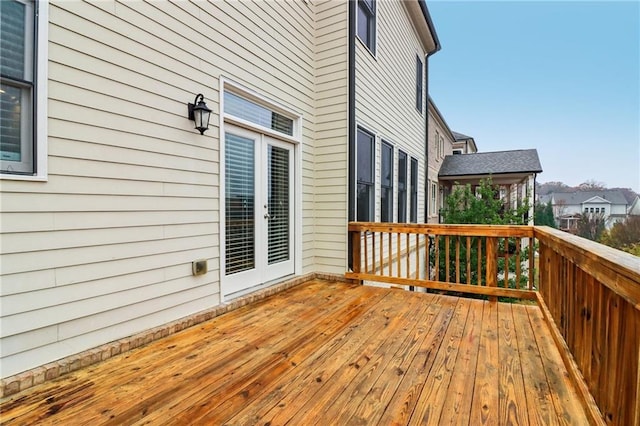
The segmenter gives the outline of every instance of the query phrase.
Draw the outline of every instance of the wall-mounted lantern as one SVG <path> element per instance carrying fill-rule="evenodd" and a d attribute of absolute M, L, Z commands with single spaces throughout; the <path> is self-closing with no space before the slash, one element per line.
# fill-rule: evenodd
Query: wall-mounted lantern
<path fill-rule="evenodd" d="M 203 135 L 206 130 L 208 130 L 211 110 L 209 109 L 204 101 L 204 96 L 201 94 L 197 94 L 195 98 L 194 103 L 188 103 L 188 119 L 195 121 L 195 128 Z"/>

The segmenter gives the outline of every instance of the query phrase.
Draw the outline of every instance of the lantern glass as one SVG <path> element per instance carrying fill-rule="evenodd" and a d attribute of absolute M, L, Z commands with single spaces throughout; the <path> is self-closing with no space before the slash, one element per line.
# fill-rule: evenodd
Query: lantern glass
<path fill-rule="evenodd" d="M 209 109 L 204 101 L 203 95 L 199 94 L 194 101 L 195 105 L 190 103 L 190 118 L 194 120 L 195 127 L 202 135 L 208 129 L 210 117 L 211 110 Z"/>

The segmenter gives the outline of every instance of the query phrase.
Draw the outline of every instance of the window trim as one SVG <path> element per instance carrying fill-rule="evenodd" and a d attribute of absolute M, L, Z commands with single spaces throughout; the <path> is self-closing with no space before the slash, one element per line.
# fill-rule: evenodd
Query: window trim
<path fill-rule="evenodd" d="M 398 223 L 408 223 L 409 203 L 408 197 L 409 191 L 409 155 L 404 151 L 398 148 L 397 186 L 397 210 L 396 217 Z M 404 190 L 401 190 L 400 184 L 401 180 L 401 174 L 402 170 L 401 165 L 401 157 L 404 156 Z M 402 197 L 400 196 L 404 192 L 404 205 L 401 204 Z M 401 218 L 401 211 L 404 211 L 404 218 Z M 404 206 L 404 210 L 400 209 Z"/>
<path fill-rule="evenodd" d="M 34 80 L 33 89 L 36 93 L 32 97 L 34 103 L 33 108 L 33 118 L 34 128 L 32 136 L 33 149 L 31 154 L 34 162 L 32 174 L 14 174 L 0 171 L 0 180 L 44 181 L 48 181 L 48 162 L 47 139 L 48 135 L 47 120 L 47 101 L 48 97 L 47 90 L 48 68 L 48 42 L 49 4 L 48 0 L 33 1 L 35 14 L 34 23 L 35 32 L 34 45 L 36 52 L 34 56 Z"/>
<path fill-rule="evenodd" d="M 371 0 L 372 7 L 369 6 L 366 1 L 362 0 L 353 0 L 357 2 L 356 7 L 356 37 L 367 49 L 375 58 L 376 54 L 377 40 L 377 7 L 376 0 Z M 358 33 L 358 26 L 357 19 L 358 21 L 359 10 L 361 6 L 362 6 L 369 19 L 368 24 L 368 31 L 372 32 L 371 39 L 371 47 L 362 39 Z"/>
<path fill-rule="evenodd" d="M 356 222 L 358 221 L 359 213 L 358 194 L 357 196 L 358 186 L 361 182 L 358 178 L 358 171 L 357 167 L 358 163 L 358 132 L 365 134 L 371 138 L 371 165 L 370 163 L 371 171 L 371 182 L 362 182 L 371 188 L 371 195 L 369 200 L 368 213 L 369 221 L 375 221 L 375 206 L 376 174 L 375 170 L 376 162 L 376 134 L 359 125 L 356 125 L 356 136 L 355 181 L 355 192 L 356 196 L 355 215 Z"/>
<path fill-rule="evenodd" d="M 294 158 L 293 162 L 294 184 L 293 192 L 294 201 L 293 212 L 294 228 L 293 239 L 294 275 L 301 275 L 303 270 L 302 257 L 303 248 L 302 241 L 303 193 L 302 180 L 302 130 L 303 114 L 244 86 L 222 75 L 219 77 L 218 92 L 219 111 L 218 116 L 219 122 L 218 137 L 220 141 L 224 139 L 226 124 L 234 125 L 281 140 L 292 143 L 294 147 Z M 224 113 L 224 93 L 225 89 L 246 98 L 293 119 L 293 137 L 285 134 Z M 220 168 L 219 173 L 219 194 L 225 194 L 225 173 L 223 160 L 225 156 L 225 144 L 220 142 L 219 147 Z M 225 221 L 221 219 L 219 223 L 219 238 L 222 243 L 226 238 Z M 224 272 L 226 259 L 224 253 L 222 244 L 219 259 L 219 270 Z M 223 218 L 226 207 L 224 196 L 219 198 L 219 217 Z M 220 295 L 222 303 L 226 300 L 225 296 L 221 291 Z"/>
<path fill-rule="evenodd" d="M 380 222 L 389 223 L 394 222 L 394 179 L 395 175 L 394 152 L 394 146 L 387 141 L 383 140 L 381 141 L 380 160 L 380 196 L 379 200 L 380 204 Z M 389 149 L 390 155 L 390 185 L 383 185 L 383 166 L 384 165 L 383 158 L 383 149 Z M 383 211 L 382 196 L 384 189 L 389 190 L 390 198 L 388 201 L 387 212 L 389 216 L 385 222 L 382 217 Z"/>
<path fill-rule="evenodd" d="M 410 174 L 409 178 L 410 186 L 410 203 L 409 219 L 410 223 L 417 223 L 418 219 L 418 201 L 419 193 L 418 189 L 419 185 L 419 163 L 417 158 L 413 157 L 409 157 L 409 164 Z M 415 163 L 415 183 L 413 177 L 414 165 Z M 414 200 L 414 193 L 415 195 L 415 203 Z"/>
<path fill-rule="evenodd" d="M 436 182 L 432 181 L 430 181 L 431 192 L 430 196 L 431 202 L 430 214 L 432 217 L 437 215 L 438 190 L 438 186 Z"/>

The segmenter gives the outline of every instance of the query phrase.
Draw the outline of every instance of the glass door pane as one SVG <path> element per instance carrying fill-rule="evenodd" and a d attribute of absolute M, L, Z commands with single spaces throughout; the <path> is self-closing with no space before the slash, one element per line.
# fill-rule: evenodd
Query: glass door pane
<path fill-rule="evenodd" d="M 270 145 L 269 144 L 267 150 L 268 172 L 268 202 L 268 265 L 289 260 L 290 255 L 290 169 L 289 158 L 290 150 Z"/>
<path fill-rule="evenodd" d="M 226 176 L 225 189 L 225 253 L 226 257 L 225 268 L 225 274 L 229 275 L 255 268 L 255 237 L 256 233 L 255 224 L 255 166 L 254 162 L 255 140 L 227 133 L 225 140 L 225 172 Z"/>

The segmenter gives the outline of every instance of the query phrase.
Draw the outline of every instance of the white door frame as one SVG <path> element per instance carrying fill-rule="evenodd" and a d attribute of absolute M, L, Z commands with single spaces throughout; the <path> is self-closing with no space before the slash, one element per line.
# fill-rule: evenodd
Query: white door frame
<path fill-rule="evenodd" d="M 260 280 L 252 287 L 243 292 L 233 293 L 226 291 L 225 260 L 225 214 L 226 210 L 225 199 L 225 126 L 230 125 L 259 133 L 288 143 L 293 144 L 293 172 L 294 176 L 293 199 L 293 245 L 294 275 L 302 275 L 302 130 L 302 114 L 271 100 L 224 77 L 220 77 L 219 94 L 220 111 L 219 116 L 219 212 L 219 250 L 220 302 L 230 299 L 271 284 Z M 271 129 L 263 127 L 224 112 L 224 93 L 225 89 L 289 117 L 294 120 L 292 136 L 282 134 Z"/>

